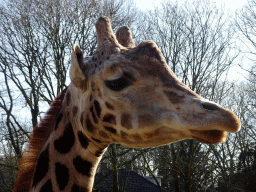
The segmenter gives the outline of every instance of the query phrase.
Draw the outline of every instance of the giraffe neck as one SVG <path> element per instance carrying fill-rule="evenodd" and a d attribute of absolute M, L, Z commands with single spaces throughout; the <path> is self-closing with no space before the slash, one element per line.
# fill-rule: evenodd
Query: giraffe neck
<path fill-rule="evenodd" d="M 38 158 L 32 183 L 32 191 L 84 191 L 88 192 L 92 191 L 94 179 L 97 167 L 107 147 L 106 145 L 101 145 L 87 137 L 81 124 L 80 115 L 76 105 L 70 103 L 70 93 L 68 90 L 66 96 L 63 102 L 63 106 L 55 120 L 55 125 L 53 125 L 53 130 L 48 139 L 45 143 Z"/>

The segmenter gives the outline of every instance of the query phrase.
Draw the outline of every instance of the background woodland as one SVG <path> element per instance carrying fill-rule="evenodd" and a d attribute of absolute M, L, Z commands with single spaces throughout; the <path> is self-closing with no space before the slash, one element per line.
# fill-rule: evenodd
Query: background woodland
<path fill-rule="evenodd" d="M 160 6 L 146 12 L 140 11 L 132 0 L 11 0 L 3 1 L 0 7 L 0 192 L 12 191 L 15 181 L 18 161 L 29 137 L 32 127 L 36 125 L 58 93 L 70 82 L 68 75 L 72 45 L 77 43 L 85 55 L 91 55 L 97 44 L 96 40 L 95 25 L 97 19 L 101 14 L 110 18 L 114 32 L 121 26 L 126 25 L 130 27 L 136 44 L 144 40 L 150 39 L 156 42 L 161 50 L 166 61 L 178 78 L 196 92 L 209 100 L 216 102 L 236 113 L 242 122 L 242 130 L 236 134 L 230 134 L 226 143 L 214 145 L 203 144 L 194 140 L 184 140 L 176 143 L 154 148 L 144 149 L 133 149 L 117 144 L 110 145 L 101 162 L 99 169 L 107 166 L 108 174 L 114 174 L 115 191 L 125 192 L 126 190 L 118 187 L 118 169 L 123 168 L 132 169 L 143 175 L 162 176 L 162 189 L 172 192 L 229 191 L 256 191 L 256 85 L 256 1 L 248 1 L 247 4 L 234 12 L 229 11 L 211 1 L 190 1 L 173 3 L 165 0 Z M 231 77 L 234 66 L 242 74 Z"/>

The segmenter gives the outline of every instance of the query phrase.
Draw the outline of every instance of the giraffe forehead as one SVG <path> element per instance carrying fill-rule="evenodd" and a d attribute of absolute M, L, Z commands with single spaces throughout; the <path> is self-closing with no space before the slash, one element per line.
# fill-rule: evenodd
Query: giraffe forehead
<path fill-rule="evenodd" d="M 141 62 L 138 60 L 134 60 L 131 58 L 128 59 L 119 55 L 120 56 L 114 57 L 109 61 L 106 62 L 104 66 L 103 70 L 99 71 L 99 73 L 95 74 L 95 78 L 93 79 L 98 79 L 103 78 L 103 80 L 111 80 L 116 79 L 122 76 L 123 76 L 133 81 L 140 79 L 150 79 L 155 80 L 156 76 L 157 78 L 158 76 L 161 81 L 161 76 L 167 74 L 172 79 L 172 75 L 166 71 L 163 71 L 167 68 L 162 68 L 161 64 L 157 62 Z M 163 73 L 160 73 L 162 69 Z"/>

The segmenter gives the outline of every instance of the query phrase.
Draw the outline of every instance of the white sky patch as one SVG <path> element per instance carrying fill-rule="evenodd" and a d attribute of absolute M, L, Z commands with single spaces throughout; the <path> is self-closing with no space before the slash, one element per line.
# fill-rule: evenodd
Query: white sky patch
<path fill-rule="evenodd" d="M 234 11 L 239 8 L 240 8 L 247 3 L 247 1 L 239 0 L 216 0 L 213 2 L 215 2 L 219 5 L 223 5 L 226 9 L 231 9 L 229 10 Z M 162 1 L 160 0 L 134 0 L 138 7 L 138 8 L 142 10 L 142 11 L 151 10 L 156 6 L 158 6 L 160 5 Z M 169 0 L 169 1 L 174 3 L 177 1 L 175 0 Z"/>

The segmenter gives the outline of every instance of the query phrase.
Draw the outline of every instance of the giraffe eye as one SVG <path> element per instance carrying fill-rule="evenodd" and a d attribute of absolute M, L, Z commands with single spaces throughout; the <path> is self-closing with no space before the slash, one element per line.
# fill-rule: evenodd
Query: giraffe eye
<path fill-rule="evenodd" d="M 115 91 L 120 91 L 126 87 L 130 85 L 130 83 L 127 79 L 127 78 L 122 77 L 120 78 L 119 78 L 115 80 L 111 80 L 105 81 L 107 87 L 112 90 Z"/>

